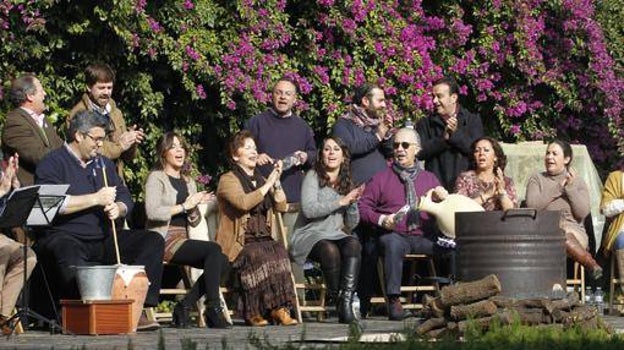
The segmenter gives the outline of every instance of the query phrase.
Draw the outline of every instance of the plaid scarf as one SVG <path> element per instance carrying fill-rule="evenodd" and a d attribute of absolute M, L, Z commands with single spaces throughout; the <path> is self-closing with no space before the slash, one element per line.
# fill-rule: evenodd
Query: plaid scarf
<path fill-rule="evenodd" d="M 418 209 L 419 199 L 416 193 L 414 183 L 421 170 L 419 163 L 415 163 L 412 167 L 406 169 L 394 161 L 392 167 L 393 170 L 399 177 L 404 186 L 407 203 L 410 207 L 410 210 L 407 214 L 407 226 L 410 231 L 416 229 L 420 224 L 420 213 Z"/>
<path fill-rule="evenodd" d="M 350 120 L 358 126 L 364 128 L 366 127 L 375 128 L 379 125 L 379 119 L 375 117 L 370 117 L 364 108 L 354 104 L 352 104 L 347 112 L 340 117 L 345 119 Z"/>

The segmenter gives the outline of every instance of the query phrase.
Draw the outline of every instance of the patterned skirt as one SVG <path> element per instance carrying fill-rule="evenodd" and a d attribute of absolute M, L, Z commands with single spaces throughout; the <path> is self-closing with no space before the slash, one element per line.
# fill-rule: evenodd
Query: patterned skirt
<path fill-rule="evenodd" d="M 164 256 L 163 260 L 168 263 L 173 257 L 177 251 L 181 246 L 188 238 L 187 228 L 179 226 L 169 226 L 165 239 Z"/>
<path fill-rule="evenodd" d="M 253 242 L 247 241 L 242 251 L 233 263 L 233 267 L 239 279 L 241 294 L 238 305 L 238 312 L 247 320 L 258 315 L 266 316 L 270 310 L 283 306 L 291 306 L 295 298 L 292 280 L 289 256 L 282 244 L 269 238 Z"/>

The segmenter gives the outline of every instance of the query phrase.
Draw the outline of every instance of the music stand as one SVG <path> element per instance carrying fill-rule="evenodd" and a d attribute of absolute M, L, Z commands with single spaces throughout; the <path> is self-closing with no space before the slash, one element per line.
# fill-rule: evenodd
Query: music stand
<path fill-rule="evenodd" d="M 40 186 L 31 186 L 17 189 L 11 193 L 6 201 L 4 208 L 0 212 L 0 229 L 20 227 L 26 232 L 27 221 L 32 211 L 40 210 L 49 224 L 53 218 L 49 220 L 39 195 Z M 55 320 L 48 319 L 34 311 L 30 310 L 28 306 L 27 295 L 28 286 L 27 281 L 28 236 L 27 232 L 23 246 L 23 262 L 24 266 L 23 279 L 23 285 L 21 293 L 22 304 L 22 308 L 15 314 L 3 323 L 0 326 L 9 324 L 13 334 L 17 323 L 15 320 L 22 320 L 31 317 L 48 324 L 50 327 L 50 332 L 54 333 L 54 328 L 63 329 Z M 55 206 L 59 206 L 62 200 L 59 200 Z M 23 324 L 23 328 L 28 328 L 28 324 Z M 39 209 L 36 208 L 35 203 L 37 203 Z"/>

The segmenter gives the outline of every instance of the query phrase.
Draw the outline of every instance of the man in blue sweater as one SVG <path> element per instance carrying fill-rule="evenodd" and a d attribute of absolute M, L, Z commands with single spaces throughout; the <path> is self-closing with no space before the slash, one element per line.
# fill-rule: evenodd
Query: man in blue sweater
<path fill-rule="evenodd" d="M 99 155 L 106 133 L 107 121 L 100 115 L 92 111 L 81 111 L 71 120 L 68 131 L 68 143 L 51 152 L 38 164 L 35 175 L 35 184 L 69 184 L 68 195 L 51 227 L 40 236 L 34 248 L 46 267 L 46 272 L 56 278 L 50 279 L 55 299 L 79 299 L 73 266 L 112 264 L 117 262 L 111 224 L 118 225 L 117 236 L 121 263 L 144 266 L 150 283 L 144 306 L 156 306 L 158 302 L 163 265 L 164 240 L 160 234 L 144 230 L 121 230 L 122 218 L 132 209 L 133 205 L 128 189 L 117 174 L 115 165 L 111 160 Z M 157 328 L 157 324 L 147 322 L 144 317 L 138 326 L 140 330 Z"/>

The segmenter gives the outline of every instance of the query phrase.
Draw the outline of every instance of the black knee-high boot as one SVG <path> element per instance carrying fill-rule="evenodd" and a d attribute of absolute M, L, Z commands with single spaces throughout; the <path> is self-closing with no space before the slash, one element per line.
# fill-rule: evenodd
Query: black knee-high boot
<path fill-rule="evenodd" d="M 357 285 L 359 274 L 361 261 L 359 257 L 350 257 L 343 260 L 342 265 L 342 275 L 340 283 L 340 291 L 337 306 L 337 310 L 340 323 L 350 323 L 356 320 L 356 317 L 353 308 L 353 294 L 355 291 Z"/>

